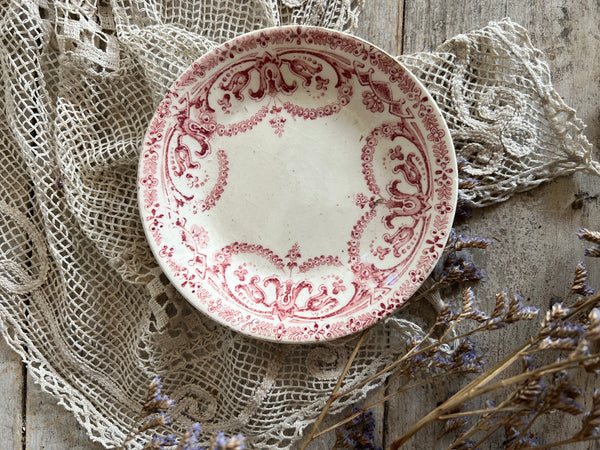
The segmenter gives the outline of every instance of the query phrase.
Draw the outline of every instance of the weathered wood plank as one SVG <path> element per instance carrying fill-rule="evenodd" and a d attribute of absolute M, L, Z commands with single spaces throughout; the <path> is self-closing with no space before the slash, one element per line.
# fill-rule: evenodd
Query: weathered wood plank
<path fill-rule="evenodd" d="M 451 2 L 420 0 L 405 0 L 403 40 L 404 54 L 433 50 L 446 40 L 458 34 L 468 32 L 486 25 L 492 20 L 501 20 L 505 13 L 505 2 L 489 0 L 481 2 L 455 1 Z M 385 443 L 389 444 L 413 423 L 459 388 L 460 384 L 456 381 L 444 380 L 437 384 L 425 386 L 403 393 L 388 403 L 387 421 L 385 425 Z M 440 426 L 428 428 L 409 443 L 407 448 L 433 448 L 441 431 Z M 444 438 L 439 444 L 441 449 L 452 441 Z"/>
<path fill-rule="evenodd" d="M 6 343 L 3 339 L 0 339 L 0 403 L 2 407 L 0 414 L 0 436 L 2 436 L 2 441 L 1 448 L 9 450 L 16 450 L 22 448 L 22 429 L 23 425 L 22 402 L 24 393 L 23 386 L 23 366 L 19 357 Z"/>
<path fill-rule="evenodd" d="M 402 53 L 402 32 L 403 10 L 404 4 L 402 0 L 378 0 L 366 2 L 365 6 L 359 17 L 359 25 L 353 34 L 370 42 L 385 51 L 395 56 Z"/>

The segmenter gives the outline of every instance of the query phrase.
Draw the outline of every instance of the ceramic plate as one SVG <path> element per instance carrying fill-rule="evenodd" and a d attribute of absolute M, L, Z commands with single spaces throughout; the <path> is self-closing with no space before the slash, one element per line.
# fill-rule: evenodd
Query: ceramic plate
<path fill-rule="evenodd" d="M 142 219 L 151 248 L 165 273 L 190 303 L 214 319 L 242 333 L 269 340 L 309 342 L 337 338 L 366 328 L 400 308 L 431 272 L 445 245 L 455 210 L 457 190 L 456 163 L 451 139 L 441 114 L 424 87 L 390 55 L 355 37 L 320 28 L 295 26 L 261 30 L 233 39 L 200 58 L 176 81 L 156 110 L 144 141 L 139 170 L 139 199 Z"/>

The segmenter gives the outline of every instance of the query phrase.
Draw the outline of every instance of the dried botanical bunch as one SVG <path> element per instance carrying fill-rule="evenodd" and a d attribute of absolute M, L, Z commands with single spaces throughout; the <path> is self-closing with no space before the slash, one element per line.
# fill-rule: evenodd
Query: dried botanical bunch
<path fill-rule="evenodd" d="M 453 286 L 460 286 L 458 298 L 448 297 L 433 326 L 426 333 L 408 338 L 406 353 L 381 371 L 359 385 L 341 390 L 343 374 L 325 409 L 338 399 L 374 380 L 388 377 L 380 396 L 363 408 L 351 411 L 348 417 L 330 428 L 319 430 L 322 414 L 301 448 L 305 448 L 312 439 L 335 428 L 338 448 L 343 448 L 344 438 L 358 426 L 358 420 L 373 420 L 364 412 L 373 406 L 417 387 L 456 375 L 463 381 L 462 388 L 425 415 L 391 444 L 391 449 L 401 448 L 416 434 L 427 426 L 440 422 L 444 424 L 437 441 L 453 436 L 450 448 L 458 449 L 479 447 L 498 434 L 502 434 L 505 449 L 546 448 L 598 439 L 600 435 L 600 390 L 589 393 L 574 382 L 583 372 L 594 376 L 600 372 L 600 295 L 587 285 L 588 271 L 584 263 L 577 264 L 572 285 L 562 300 L 554 303 L 543 316 L 537 333 L 491 367 L 487 368 L 482 353 L 477 350 L 476 339 L 481 333 L 501 330 L 518 322 L 538 317 L 538 309 L 524 305 L 520 296 L 501 292 L 496 295 L 492 313 L 481 312 L 474 292 L 468 284 L 484 279 L 482 272 L 459 251 L 466 249 L 483 249 L 492 243 L 488 239 L 470 238 L 452 233 L 439 266 L 433 275 L 434 283 L 414 298 Z M 560 442 L 538 444 L 534 438 L 535 424 L 548 415 L 564 414 L 581 417 L 581 427 Z M 583 229 L 578 232 L 579 238 L 596 245 L 586 250 L 586 256 L 600 256 L 600 233 Z M 586 412 L 583 401 L 586 397 L 591 398 L 592 407 Z M 399 380 L 399 388 L 391 389 L 392 383 Z M 351 357 L 347 369 L 353 363 Z"/>
<path fill-rule="evenodd" d="M 180 450 L 243 450 L 245 446 L 245 438 L 240 434 L 227 438 L 224 433 L 219 433 L 211 438 L 209 446 L 200 445 L 200 439 L 202 432 L 199 423 L 195 423 L 180 437 L 174 434 L 155 435 L 143 446 L 143 450 L 161 450 L 165 449 Z M 135 421 L 135 425 L 124 440 L 120 448 L 124 449 L 135 437 L 150 430 L 157 431 L 170 423 L 171 419 L 168 412 L 174 407 L 174 402 L 162 393 L 162 383 L 159 377 L 155 377 L 148 387 L 145 401 Z"/>

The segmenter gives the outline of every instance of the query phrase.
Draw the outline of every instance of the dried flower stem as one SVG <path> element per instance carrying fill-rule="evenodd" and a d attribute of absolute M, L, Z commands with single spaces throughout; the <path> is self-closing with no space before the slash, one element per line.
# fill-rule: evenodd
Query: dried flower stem
<path fill-rule="evenodd" d="M 341 374 L 335 387 L 321 412 L 317 418 L 309 434 L 298 450 L 305 450 L 316 434 L 319 427 L 332 404 L 336 399 L 340 397 L 339 391 L 348 372 L 352 364 L 358 353 L 358 352 L 370 329 L 366 329 L 362 333 L 355 346 Z"/>
<path fill-rule="evenodd" d="M 493 411 L 489 408 L 483 408 L 485 409 L 472 410 L 442 415 L 436 418 L 439 420 L 446 420 L 456 418 L 473 416 L 474 415 L 490 414 Z M 492 410 L 495 412 L 518 412 L 523 410 L 522 408 L 506 407 L 505 408 L 502 404 Z"/>

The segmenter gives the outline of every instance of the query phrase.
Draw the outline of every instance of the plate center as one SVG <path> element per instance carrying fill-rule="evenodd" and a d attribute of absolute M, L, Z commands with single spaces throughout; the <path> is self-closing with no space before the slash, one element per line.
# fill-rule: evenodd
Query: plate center
<path fill-rule="evenodd" d="M 299 243 L 303 259 L 323 255 L 337 256 L 344 260 L 351 229 L 361 215 L 361 210 L 355 204 L 355 195 L 364 191 L 366 186 L 361 175 L 360 142 L 366 133 L 357 115 L 343 111 L 338 114 L 316 120 L 306 120 L 289 116 L 285 116 L 285 128 L 281 134 L 276 133 L 266 119 L 253 129 L 225 139 L 216 140 L 213 147 L 225 150 L 230 160 L 230 180 L 220 201 L 208 217 L 209 225 L 218 235 L 224 245 L 239 242 L 262 245 L 283 257 L 295 243 Z"/>

